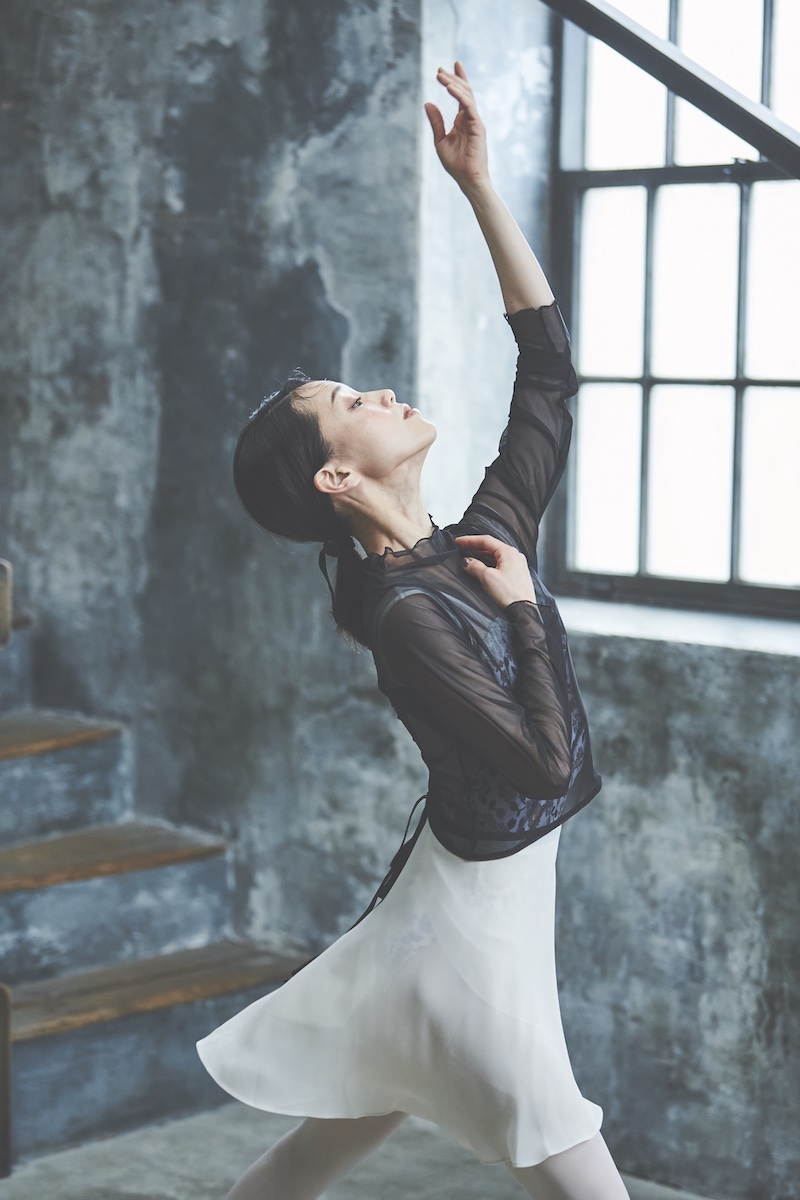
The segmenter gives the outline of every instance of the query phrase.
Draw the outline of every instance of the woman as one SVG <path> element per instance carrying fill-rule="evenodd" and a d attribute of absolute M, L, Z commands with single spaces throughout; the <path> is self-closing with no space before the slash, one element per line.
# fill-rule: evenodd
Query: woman
<path fill-rule="evenodd" d="M 576 1200 L 620 1200 L 628 1195 L 601 1134 L 602 1108 L 582 1096 L 573 1075 L 561 1024 L 554 957 L 555 863 L 562 824 L 596 795 L 602 783 L 593 765 L 586 718 L 556 603 L 535 572 L 539 521 L 564 469 L 573 425 L 565 401 L 578 390 L 562 316 L 540 265 L 490 181 L 485 132 L 465 70 L 457 61 L 453 73 L 439 69 L 438 80 L 460 104 L 449 134 L 437 106 L 425 104 L 439 159 L 470 201 L 492 256 L 519 356 L 511 408 L 498 453 L 459 523 L 441 528 L 426 511 L 419 489 L 420 472 L 437 429 L 387 389 L 364 393 L 337 381 L 314 381 L 297 371 L 254 413 L 239 439 L 234 458 L 235 487 L 247 511 L 262 527 L 297 541 L 322 540 L 321 568 L 328 552 L 338 559 L 332 611 L 341 633 L 373 652 L 380 686 L 417 743 L 430 772 L 426 803 L 413 837 L 402 845 L 370 907 L 344 935 L 274 991 L 254 1002 L 196 1044 L 203 1063 L 223 1088 L 254 1107 L 306 1117 L 245 1172 L 227 1200 L 312 1200 L 385 1139 L 410 1112 L 433 1121 L 485 1163 L 503 1163 L 530 1196 Z"/>

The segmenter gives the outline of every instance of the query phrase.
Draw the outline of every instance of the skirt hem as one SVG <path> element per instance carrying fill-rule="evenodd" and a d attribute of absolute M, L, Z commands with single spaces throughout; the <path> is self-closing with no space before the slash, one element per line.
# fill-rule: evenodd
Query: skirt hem
<path fill-rule="evenodd" d="M 483 1165 L 490 1166 L 501 1165 L 512 1166 L 518 1169 L 538 1165 L 556 1153 L 560 1153 L 594 1137 L 601 1130 L 604 1114 L 601 1109 L 600 1122 L 589 1136 L 583 1136 L 553 1150 L 543 1157 L 532 1162 L 516 1163 L 509 1157 L 490 1159 L 481 1158 L 474 1148 L 437 1124 L 433 1118 L 397 1106 L 374 1112 L 310 1112 L 307 1107 L 303 1109 L 269 1106 L 249 1100 L 226 1085 L 222 1084 L 208 1065 L 196 1043 L 197 1052 L 203 1064 L 221 1088 L 238 1101 L 261 1111 L 303 1118 L 312 1117 L 316 1119 L 358 1119 L 365 1117 L 390 1115 L 396 1112 L 402 1112 L 407 1115 L 416 1116 L 433 1124 L 455 1143 L 472 1155 Z"/>

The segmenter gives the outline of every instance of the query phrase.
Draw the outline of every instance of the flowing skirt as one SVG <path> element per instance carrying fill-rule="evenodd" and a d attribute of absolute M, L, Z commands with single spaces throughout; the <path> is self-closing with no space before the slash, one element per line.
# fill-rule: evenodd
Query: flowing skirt
<path fill-rule="evenodd" d="M 562 825 L 513 855 L 492 861 L 466 861 L 442 847 L 426 822 L 402 871 L 387 895 L 366 917 L 276 990 L 256 1000 L 195 1044 L 203 1064 L 219 1085 L 239 1100 L 266 1111 L 301 1116 L 351 1118 L 401 1111 L 428 1119 L 483 1162 L 529 1166 L 593 1136 L 602 1126 L 603 1109 L 582 1095 L 575 1080 L 563 1032 L 557 988 L 555 949 L 556 859 Z"/>

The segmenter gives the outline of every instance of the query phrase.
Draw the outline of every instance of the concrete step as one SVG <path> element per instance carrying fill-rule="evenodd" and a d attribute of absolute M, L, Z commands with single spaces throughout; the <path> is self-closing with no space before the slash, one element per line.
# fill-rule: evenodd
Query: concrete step
<path fill-rule="evenodd" d="M 85 971 L 67 973 L 47 981 L 16 985 L 11 987 L 11 1027 L 12 1165 L 31 1157 L 175 1116 L 200 1112 L 230 1101 L 230 1096 L 213 1081 L 198 1057 L 194 1043 L 222 1022 L 287 979 L 313 952 L 281 951 L 241 939 L 226 938 L 206 946 Z"/>
<path fill-rule="evenodd" d="M 8 845 L 54 832 L 121 820 L 132 814 L 132 773 L 130 744 L 127 731 L 120 723 L 52 709 L 29 707 L 0 712 L 0 794 L 4 799 L 0 811 L 0 845 Z"/>
<path fill-rule="evenodd" d="M 34 624 L 31 615 L 19 613 L 12 617 L 10 638 L 0 652 L 0 713 L 32 704 L 32 664 L 31 650 Z"/>
<path fill-rule="evenodd" d="M 103 825 L 6 847 L 0 850 L 0 978 L 8 984 L 49 978 L 62 972 L 132 961 L 143 956 L 204 945 L 232 933 L 226 844 L 213 837 L 150 820 Z"/>

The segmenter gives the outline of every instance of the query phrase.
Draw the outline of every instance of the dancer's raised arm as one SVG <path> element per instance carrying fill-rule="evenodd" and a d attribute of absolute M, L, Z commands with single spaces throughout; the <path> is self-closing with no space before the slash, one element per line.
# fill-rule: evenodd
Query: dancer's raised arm
<path fill-rule="evenodd" d="M 456 60 L 454 73 L 439 68 L 437 79 L 460 104 L 451 131 L 446 134 L 443 116 L 435 104 L 428 102 L 424 106 L 433 131 L 435 148 L 442 164 L 470 201 L 495 265 L 506 311 L 509 315 L 526 308 L 538 308 L 553 302 L 554 296 L 544 272 L 534 253 L 507 207 L 495 190 L 489 174 L 485 128 L 478 112 L 473 92 L 462 63 Z"/>

